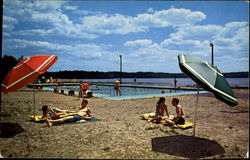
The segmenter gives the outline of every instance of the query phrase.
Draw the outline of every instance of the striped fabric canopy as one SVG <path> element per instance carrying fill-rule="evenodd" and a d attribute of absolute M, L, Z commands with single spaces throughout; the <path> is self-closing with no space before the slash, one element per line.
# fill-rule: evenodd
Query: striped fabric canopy
<path fill-rule="evenodd" d="M 31 56 L 26 58 L 22 60 L 15 66 L 9 72 L 3 81 L 1 85 L 1 89 L 4 93 L 13 92 L 21 88 L 27 84 L 31 82 L 36 79 L 39 75 L 45 73 L 49 67 L 50 67 L 56 62 L 58 57 L 54 55 L 34 55 L 36 56 Z"/>

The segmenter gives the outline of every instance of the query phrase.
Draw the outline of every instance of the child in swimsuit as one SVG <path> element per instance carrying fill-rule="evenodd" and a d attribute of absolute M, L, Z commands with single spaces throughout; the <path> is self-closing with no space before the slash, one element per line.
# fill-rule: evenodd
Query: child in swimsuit
<path fill-rule="evenodd" d="M 165 103 L 166 99 L 163 97 L 161 97 L 158 101 L 156 105 L 156 112 L 154 117 L 152 121 L 154 122 L 154 121 L 158 122 L 163 119 L 164 119 L 163 116 L 164 118 L 164 113 L 166 113 L 167 117 L 169 117 L 168 108 L 167 110 L 167 105 Z"/>
<path fill-rule="evenodd" d="M 79 110 L 75 115 L 72 115 L 68 116 L 58 119 L 54 120 L 46 119 L 45 122 L 46 123 L 48 127 L 50 127 L 54 124 L 56 124 L 66 122 L 78 121 L 82 119 L 90 119 L 92 118 L 90 114 L 91 112 L 89 108 L 87 107 L 88 101 L 84 99 L 83 98 L 82 105 Z"/>
<path fill-rule="evenodd" d="M 118 81 L 117 79 L 114 83 L 114 89 L 116 93 L 116 96 L 119 96 L 117 95 L 121 96 L 120 83 L 119 79 Z"/>
<path fill-rule="evenodd" d="M 45 118 L 56 119 L 60 118 L 60 115 L 66 115 L 70 113 L 75 113 L 75 111 L 65 110 L 60 109 L 56 107 L 49 108 L 49 107 L 45 105 L 45 106 L 42 107 L 43 114 L 42 118 Z"/>
<path fill-rule="evenodd" d="M 185 124 L 185 114 L 182 106 L 180 105 L 179 104 L 179 99 L 177 98 L 173 98 L 172 103 L 173 106 L 176 107 L 176 111 L 177 117 L 174 118 L 173 123 L 176 124 Z"/>

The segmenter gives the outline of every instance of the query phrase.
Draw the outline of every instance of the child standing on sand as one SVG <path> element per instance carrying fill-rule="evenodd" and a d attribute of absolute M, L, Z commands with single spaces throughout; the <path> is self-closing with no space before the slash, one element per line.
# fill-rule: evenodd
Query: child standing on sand
<path fill-rule="evenodd" d="M 167 117 L 169 117 L 168 108 L 167 110 L 167 105 L 165 103 L 166 99 L 163 97 L 161 97 L 158 101 L 156 105 L 156 112 L 154 117 L 152 121 L 154 121 L 158 122 L 163 119 L 164 119 L 163 116 L 164 118 L 164 113 L 166 113 Z"/>
<path fill-rule="evenodd" d="M 177 98 L 173 98 L 172 100 L 172 104 L 175 108 L 176 106 L 176 112 L 177 116 L 175 117 L 174 118 L 173 123 L 176 124 L 185 124 L 185 114 L 182 106 L 180 105 L 179 104 L 179 99 Z"/>

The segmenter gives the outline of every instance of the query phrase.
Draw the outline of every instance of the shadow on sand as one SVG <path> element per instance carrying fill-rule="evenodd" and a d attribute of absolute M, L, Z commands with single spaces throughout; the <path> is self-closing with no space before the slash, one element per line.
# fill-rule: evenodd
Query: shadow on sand
<path fill-rule="evenodd" d="M 11 137 L 15 136 L 15 135 L 24 131 L 25 131 L 20 125 L 16 123 L 2 122 L 0 124 L 0 137 L 10 138 Z"/>
<path fill-rule="evenodd" d="M 152 151 L 160 152 L 180 157 L 191 158 L 202 158 L 209 157 L 215 155 L 220 155 L 224 153 L 225 153 L 225 151 L 221 145 L 214 141 L 197 137 L 181 135 L 180 135 L 175 136 L 161 137 L 156 138 L 152 138 Z"/>

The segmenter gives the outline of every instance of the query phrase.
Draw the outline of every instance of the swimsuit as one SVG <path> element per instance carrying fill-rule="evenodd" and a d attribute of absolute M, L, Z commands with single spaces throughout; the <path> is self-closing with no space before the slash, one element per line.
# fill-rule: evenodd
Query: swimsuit
<path fill-rule="evenodd" d="M 75 114 L 74 116 L 73 114 L 74 120 L 75 121 L 81 120 L 81 116 L 77 114 Z"/>
<path fill-rule="evenodd" d="M 119 90 L 119 86 L 114 86 L 115 91 L 116 90 Z"/>
<path fill-rule="evenodd" d="M 185 124 L 185 119 L 181 117 L 180 117 L 178 121 L 177 120 L 176 124 Z"/>

